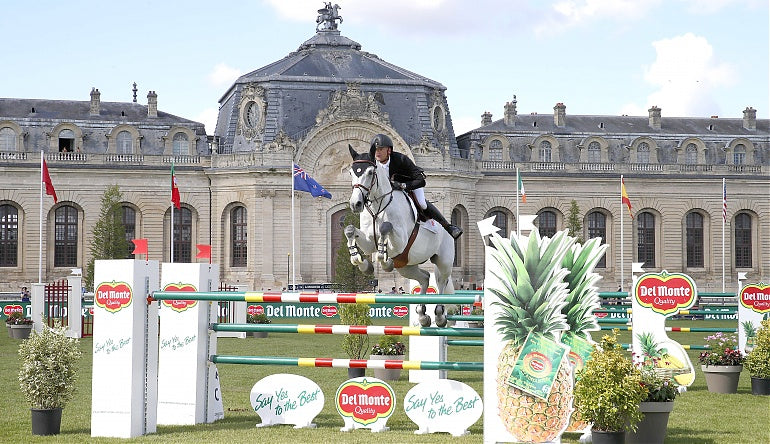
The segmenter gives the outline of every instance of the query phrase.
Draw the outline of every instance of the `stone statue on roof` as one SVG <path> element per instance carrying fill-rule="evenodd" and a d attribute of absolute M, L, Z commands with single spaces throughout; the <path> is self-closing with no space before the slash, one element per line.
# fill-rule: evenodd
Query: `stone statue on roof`
<path fill-rule="evenodd" d="M 325 2 L 324 8 L 318 10 L 319 14 L 316 21 L 317 24 L 316 31 L 322 31 L 337 30 L 337 19 L 341 24 L 343 20 L 337 11 L 342 8 L 337 4 L 332 5 L 331 2 Z"/>

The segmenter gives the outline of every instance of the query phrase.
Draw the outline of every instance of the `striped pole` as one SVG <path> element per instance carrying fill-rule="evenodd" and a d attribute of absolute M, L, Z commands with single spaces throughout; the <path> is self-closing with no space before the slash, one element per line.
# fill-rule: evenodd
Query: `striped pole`
<path fill-rule="evenodd" d="M 211 363 L 261 365 L 277 365 L 303 367 L 348 368 L 387 369 L 418 370 L 449 370 L 472 371 L 483 371 L 483 362 L 422 361 L 384 360 L 348 359 L 324 358 L 301 358 L 254 356 L 238 356 L 212 355 L 210 359 Z"/>
<path fill-rule="evenodd" d="M 416 336 L 438 336 L 483 337 L 484 333 L 484 328 L 451 328 L 429 327 L 394 326 L 348 325 L 282 324 L 243 324 L 215 323 L 210 325 L 213 331 L 236 332 L 266 332 L 312 334 L 332 334 L 391 335 Z"/>
<path fill-rule="evenodd" d="M 448 315 L 445 317 L 449 320 L 462 321 L 471 321 L 482 322 L 485 320 L 484 315 Z"/>
<path fill-rule="evenodd" d="M 711 350 L 711 347 L 707 345 L 695 345 L 679 344 L 686 350 Z M 631 344 L 621 344 L 623 348 L 627 350 L 631 348 Z"/>
<path fill-rule="evenodd" d="M 238 301 L 268 303 L 357 303 L 369 304 L 388 303 L 421 304 L 472 304 L 478 301 L 481 296 L 469 295 L 448 295 L 432 294 L 428 295 L 410 294 L 341 293 L 305 293 L 289 292 L 285 293 L 255 292 L 183 292 L 185 293 L 158 291 L 149 296 L 147 301 L 177 300 L 181 299 L 188 300 L 213 301 Z"/>
<path fill-rule="evenodd" d="M 482 340 L 453 340 L 449 339 L 445 341 L 447 345 L 462 346 L 484 346 L 484 341 Z"/>
<path fill-rule="evenodd" d="M 665 331 L 672 332 L 718 332 L 737 333 L 737 328 L 729 328 L 707 327 L 665 327 Z M 631 331 L 632 330 L 631 326 L 624 327 L 612 326 L 601 326 L 601 330 L 611 330 L 615 329 Z"/>

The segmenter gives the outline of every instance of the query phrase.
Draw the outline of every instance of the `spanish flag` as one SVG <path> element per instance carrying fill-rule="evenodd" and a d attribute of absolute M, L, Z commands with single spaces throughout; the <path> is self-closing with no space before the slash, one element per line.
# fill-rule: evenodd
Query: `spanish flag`
<path fill-rule="evenodd" d="M 621 176 L 621 203 L 626 205 L 628 209 L 631 219 L 633 220 L 632 206 L 625 187 L 623 176 Z"/>

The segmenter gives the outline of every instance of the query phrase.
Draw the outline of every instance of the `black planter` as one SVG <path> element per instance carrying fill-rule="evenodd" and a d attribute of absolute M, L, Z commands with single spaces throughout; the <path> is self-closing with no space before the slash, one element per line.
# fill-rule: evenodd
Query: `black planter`
<path fill-rule="evenodd" d="M 625 431 L 602 431 L 592 430 L 591 432 L 592 444 L 625 444 Z"/>
<path fill-rule="evenodd" d="M 57 408 L 53 409 L 31 409 L 32 435 L 56 435 L 60 433 L 61 420 L 62 412 L 62 408 Z"/>
<path fill-rule="evenodd" d="M 365 375 L 366 368 L 348 368 L 348 375 L 349 379 L 366 376 Z"/>
<path fill-rule="evenodd" d="M 757 378 L 751 377 L 751 381 L 752 393 L 754 395 L 770 395 L 770 379 L 762 378 Z"/>

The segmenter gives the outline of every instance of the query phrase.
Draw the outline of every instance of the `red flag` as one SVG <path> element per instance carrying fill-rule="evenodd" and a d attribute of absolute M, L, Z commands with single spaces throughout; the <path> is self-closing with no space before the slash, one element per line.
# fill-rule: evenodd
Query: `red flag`
<path fill-rule="evenodd" d="M 43 159 L 42 167 L 43 177 L 42 181 L 45 183 L 46 193 L 47 195 L 51 195 L 54 199 L 54 203 L 58 203 L 58 199 L 53 185 L 49 174 L 46 161 Z"/>
<path fill-rule="evenodd" d="M 171 200 L 174 205 L 177 209 L 181 209 L 181 203 L 179 191 L 174 171 L 174 166 L 172 162 L 171 175 L 171 193 L 172 195 Z"/>
<path fill-rule="evenodd" d="M 131 253 L 135 255 L 140 254 L 148 254 L 148 241 L 145 237 L 141 239 L 132 239 L 133 244 L 134 242 L 135 247 L 134 251 Z"/>
<path fill-rule="evenodd" d="M 211 245 L 201 244 L 196 244 L 198 251 L 196 258 L 204 258 L 211 259 Z"/>

